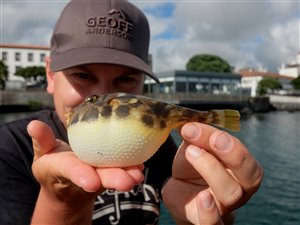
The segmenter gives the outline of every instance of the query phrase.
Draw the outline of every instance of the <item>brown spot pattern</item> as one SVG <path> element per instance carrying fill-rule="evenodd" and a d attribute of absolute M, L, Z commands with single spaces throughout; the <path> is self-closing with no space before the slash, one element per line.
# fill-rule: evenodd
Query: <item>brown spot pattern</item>
<path fill-rule="evenodd" d="M 115 113 L 116 114 L 118 118 L 122 119 L 128 117 L 129 115 L 130 109 L 128 105 L 120 105 L 116 108 Z"/>
<path fill-rule="evenodd" d="M 163 129 L 167 127 L 167 125 L 165 121 L 166 120 L 161 120 L 160 123 L 160 128 Z"/>
<path fill-rule="evenodd" d="M 104 105 L 106 106 L 103 106 L 101 111 L 100 113 L 102 117 L 106 118 L 106 119 L 111 117 L 112 113 L 112 107 L 108 105 Z"/>
<path fill-rule="evenodd" d="M 91 107 L 90 109 L 86 111 L 81 119 L 81 122 L 90 122 L 98 119 L 99 115 L 99 113 L 98 108 L 95 107 Z"/>
<path fill-rule="evenodd" d="M 150 105 L 150 107 L 154 115 L 159 118 L 160 117 L 166 118 L 169 114 L 169 110 L 167 108 L 167 103 L 161 102 L 155 102 L 155 103 Z"/>
<path fill-rule="evenodd" d="M 147 126 L 151 128 L 154 126 L 154 121 L 152 116 L 148 115 L 143 115 L 141 119 L 143 123 Z"/>

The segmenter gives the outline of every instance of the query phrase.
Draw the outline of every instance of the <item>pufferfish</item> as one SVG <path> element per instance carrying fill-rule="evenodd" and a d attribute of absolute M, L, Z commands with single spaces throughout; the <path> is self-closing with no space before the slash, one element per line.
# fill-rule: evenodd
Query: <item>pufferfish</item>
<path fill-rule="evenodd" d="M 199 111 L 170 104 L 154 99 L 143 96 L 123 93 L 116 93 L 100 96 L 93 95 L 86 98 L 84 102 L 79 105 L 66 114 L 67 122 L 67 132 L 70 145 L 77 157 L 86 163 L 96 167 L 126 167 L 141 164 L 150 158 L 166 140 L 171 130 L 179 127 L 188 122 L 198 122 L 210 124 L 236 131 L 240 130 L 240 115 L 238 111 L 232 110 L 221 110 Z"/>

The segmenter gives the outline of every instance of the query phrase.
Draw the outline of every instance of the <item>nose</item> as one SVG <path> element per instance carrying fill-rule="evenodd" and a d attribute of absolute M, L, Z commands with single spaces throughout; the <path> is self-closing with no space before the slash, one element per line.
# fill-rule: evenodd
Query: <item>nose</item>
<path fill-rule="evenodd" d="M 89 91 L 91 94 L 102 95 L 110 93 L 116 92 L 116 91 L 113 85 L 109 82 L 98 82 L 96 83 L 91 87 Z"/>

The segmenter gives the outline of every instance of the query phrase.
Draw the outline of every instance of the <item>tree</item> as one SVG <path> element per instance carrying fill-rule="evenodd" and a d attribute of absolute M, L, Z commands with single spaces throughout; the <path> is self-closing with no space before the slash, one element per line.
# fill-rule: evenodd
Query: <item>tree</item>
<path fill-rule="evenodd" d="M 29 78 L 33 77 L 35 81 L 37 77 L 40 76 L 45 77 L 46 74 L 45 67 L 41 66 L 29 66 L 31 67 L 20 68 L 16 71 L 15 75 L 23 77 L 26 80 L 31 79 Z"/>
<path fill-rule="evenodd" d="M 187 70 L 203 72 L 222 72 L 227 73 L 231 72 L 231 67 L 227 61 L 218 56 L 209 54 L 199 54 L 194 56 L 187 62 L 186 68 Z"/>
<path fill-rule="evenodd" d="M 1 60 L 0 61 L 0 88 L 2 91 L 5 87 L 5 83 L 8 77 L 8 68 L 5 63 Z"/>
<path fill-rule="evenodd" d="M 291 81 L 292 85 L 293 85 L 294 89 L 299 90 L 300 90 L 300 75 L 298 75 L 298 77 Z"/>
<path fill-rule="evenodd" d="M 282 87 L 281 83 L 276 79 L 271 77 L 266 77 L 264 78 L 258 82 L 257 90 L 259 95 L 263 95 L 267 93 L 267 92 L 271 90 L 272 91 L 276 89 L 281 89 Z"/>

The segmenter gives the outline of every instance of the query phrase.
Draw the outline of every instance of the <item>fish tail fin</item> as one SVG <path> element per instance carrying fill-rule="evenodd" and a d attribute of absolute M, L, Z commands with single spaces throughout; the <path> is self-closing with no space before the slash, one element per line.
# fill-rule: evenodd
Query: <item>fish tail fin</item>
<path fill-rule="evenodd" d="M 240 123 L 240 115 L 239 111 L 235 110 L 230 110 L 227 109 L 223 110 L 210 110 L 209 113 L 209 123 L 216 126 L 232 130 L 233 131 L 239 131 L 241 126 Z"/>

